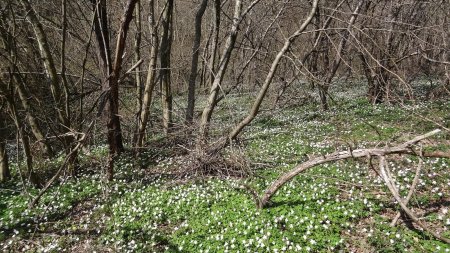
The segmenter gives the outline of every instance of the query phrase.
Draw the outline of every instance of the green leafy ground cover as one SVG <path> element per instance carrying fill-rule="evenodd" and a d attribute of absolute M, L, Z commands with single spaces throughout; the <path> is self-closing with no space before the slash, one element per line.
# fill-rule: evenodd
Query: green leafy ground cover
<path fill-rule="evenodd" d="M 249 127 L 241 139 L 240 149 L 255 171 L 250 178 L 210 178 L 202 180 L 175 181 L 163 174 L 154 173 L 159 168 L 166 171 L 177 165 L 169 158 L 155 155 L 151 149 L 138 159 L 125 155 L 118 162 L 115 182 L 107 183 L 101 181 L 102 164 L 107 147 L 93 147 L 84 153 L 80 160 L 86 172 L 74 178 L 69 177 L 51 188 L 36 209 L 27 210 L 27 202 L 38 190 L 28 188 L 25 193 L 19 176 L 15 175 L 14 181 L 0 186 L 0 251 L 35 252 L 232 252 L 402 252 L 450 252 L 450 246 L 436 240 L 412 224 L 401 221 L 397 227 L 388 226 L 398 209 L 381 180 L 369 168 L 366 160 L 347 160 L 316 167 L 300 175 L 283 187 L 273 198 L 267 209 L 257 209 L 251 194 L 239 186 L 246 183 L 260 193 L 281 174 L 312 156 L 350 148 L 381 147 L 389 143 L 398 143 L 436 128 L 434 124 L 415 115 L 420 114 L 449 127 L 450 102 L 429 102 L 407 107 L 383 105 L 373 106 L 360 98 L 342 100 L 328 112 L 321 112 L 316 105 L 293 106 L 276 114 L 265 112 Z M 417 192 L 411 203 L 417 213 L 436 231 L 450 238 L 450 176 L 448 159 L 426 159 Z M 399 188 L 405 196 L 412 181 L 418 161 L 416 157 L 394 157 L 388 161 Z M 444 132 L 427 144 L 439 141 L 438 149 L 449 150 L 450 135 Z M 235 97 L 232 104 L 239 107 L 239 115 L 246 111 Z M 230 121 L 229 116 L 216 118 L 216 124 Z M 57 166 L 48 161 L 45 166 Z M 223 110 L 238 110 L 227 107 Z"/>

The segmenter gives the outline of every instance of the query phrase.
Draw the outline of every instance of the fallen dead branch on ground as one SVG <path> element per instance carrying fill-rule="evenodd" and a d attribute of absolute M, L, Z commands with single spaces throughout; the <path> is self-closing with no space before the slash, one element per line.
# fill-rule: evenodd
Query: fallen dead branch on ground
<path fill-rule="evenodd" d="M 444 237 L 432 230 L 426 225 L 415 215 L 413 211 L 406 206 L 406 202 L 402 199 L 389 171 L 386 160 L 385 156 L 380 156 L 379 168 L 381 176 L 385 182 L 386 185 L 402 209 L 416 224 L 436 238 L 446 243 L 450 243 L 450 239 Z"/>
<path fill-rule="evenodd" d="M 334 162 L 351 158 L 361 158 L 366 157 L 371 160 L 374 157 L 379 158 L 380 162 L 380 172 L 376 173 L 382 177 L 390 191 L 394 196 L 396 200 L 400 205 L 403 211 L 415 222 L 422 228 L 438 239 L 447 243 L 450 243 L 450 239 L 441 236 L 430 229 L 422 222 L 415 215 L 406 205 L 414 191 L 415 185 L 417 182 L 410 188 L 410 192 L 405 200 L 400 197 L 395 187 L 389 178 L 389 174 L 386 173 L 385 162 L 385 156 L 395 154 L 402 154 L 413 155 L 423 157 L 433 157 L 450 158 L 450 152 L 434 151 L 426 151 L 414 149 L 414 145 L 424 140 L 441 132 L 440 128 L 419 136 L 418 136 L 401 144 L 391 147 L 380 148 L 360 149 L 336 152 L 311 159 L 297 166 L 290 171 L 282 175 L 269 186 L 264 192 L 261 197 L 257 199 L 256 203 L 259 208 L 263 208 L 267 206 L 272 196 L 285 184 L 291 180 L 296 176 L 306 170 L 325 163 Z M 417 169 L 414 181 L 417 181 L 420 174 L 421 164 Z M 398 218 L 391 223 L 396 222 Z"/>

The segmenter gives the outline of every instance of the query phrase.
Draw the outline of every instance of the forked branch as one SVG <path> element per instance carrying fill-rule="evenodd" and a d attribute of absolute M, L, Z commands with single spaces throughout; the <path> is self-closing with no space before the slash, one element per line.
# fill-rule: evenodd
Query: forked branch
<path fill-rule="evenodd" d="M 311 168 L 325 163 L 338 161 L 350 158 L 373 157 L 377 157 L 395 154 L 406 154 L 419 156 L 420 154 L 413 149 L 413 145 L 421 141 L 437 134 L 442 131 L 439 128 L 428 133 L 416 137 L 399 145 L 392 147 L 365 149 L 360 149 L 336 152 L 311 159 L 297 166 L 293 169 L 285 174 L 282 175 L 267 188 L 261 197 L 259 203 L 257 203 L 258 207 L 261 208 L 265 207 L 273 195 L 285 184 L 299 174 Z M 422 155 L 425 157 L 441 157 L 450 158 L 450 152 L 430 152 L 424 151 Z"/>
<path fill-rule="evenodd" d="M 388 168 L 386 160 L 384 156 L 380 156 L 380 160 L 379 164 L 381 177 L 383 178 L 387 187 L 401 207 L 402 209 L 416 224 L 439 240 L 444 241 L 442 242 L 450 243 L 450 239 L 444 237 L 432 230 L 426 225 L 415 215 L 413 211 L 406 206 L 406 202 L 401 198 L 398 190 L 393 182 L 392 178 L 390 177 Z"/>

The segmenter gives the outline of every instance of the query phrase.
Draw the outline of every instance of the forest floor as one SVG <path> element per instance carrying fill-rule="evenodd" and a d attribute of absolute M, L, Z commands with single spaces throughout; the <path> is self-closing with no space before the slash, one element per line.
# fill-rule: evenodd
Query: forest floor
<path fill-rule="evenodd" d="M 74 177 L 66 175 L 44 195 L 38 206 L 32 210 L 26 209 L 31 196 L 35 196 L 39 190 L 24 187 L 18 174 L 11 182 L 0 185 L 0 251 L 7 252 L 344 252 L 450 252 L 450 245 L 438 241 L 405 218 L 394 227 L 389 226 L 399 208 L 379 177 L 370 170 L 366 159 L 353 159 L 317 166 L 296 177 L 282 188 L 272 199 L 269 207 L 258 210 L 251 194 L 240 186 L 245 183 L 261 194 L 268 185 L 285 172 L 311 157 L 340 150 L 385 146 L 397 144 L 437 128 L 429 119 L 448 127 L 450 123 L 450 101 L 437 100 L 406 105 L 370 105 L 359 93 L 349 91 L 335 94 L 331 111 L 322 112 L 316 103 L 305 103 L 300 106 L 294 99 L 281 110 L 264 110 L 240 138 L 239 144 L 226 149 L 225 155 L 243 164 L 250 176 L 240 178 L 224 172 L 222 176 L 191 179 L 173 177 L 171 172 L 181 166 L 172 147 L 165 145 L 155 148 L 150 147 L 137 158 L 131 155 L 124 155 L 117 161 L 115 181 L 104 182 L 103 168 L 107 152 L 106 146 L 90 146 L 80 156 L 81 171 Z M 450 159 L 425 159 L 418 187 L 410 205 L 426 224 L 445 237 L 450 238 Z M 411 184 L 419 158 L 410 156 L 391 156 L 388 163 L 400 192 L 405 196 Z M 250 96 L 228 98 L 214 120 L 214 129 L 226 128 L 228 124 L 246 113 Z M 450 144 L 450 133 L 444 132 L 426 141 L 424 145 L 448 151 Z M 62 162 L 62 158 L 49 161 L 41 161 L 39 167 L 50 172 Z M 13 165 L 13 171 L 17 171 L 17 164 Z M 299 95 L 298 100 L 306 99 Z"/>

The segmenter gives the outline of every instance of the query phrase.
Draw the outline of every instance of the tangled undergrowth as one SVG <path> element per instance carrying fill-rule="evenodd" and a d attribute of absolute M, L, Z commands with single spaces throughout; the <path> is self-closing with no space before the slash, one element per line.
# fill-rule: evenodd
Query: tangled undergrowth
<path fill-rule="evenodd" d="M 418 228 L 405 217 L 394 228 L 389 225 L 399 209 L 380 178 L 369 169 L 364 159 L 354 159 L 315 167 L 286 184 L 273 198 L 268 208 L 258 210 L 250 193 L 241 186 L 246 185 L 260 193 L 281 174 L 312 156 L 350 148 L 364 148 L 401 142 L 435 128 L 435 123 L 415 117 L 416 113 L 449 127 L 449 121 L 450 101 L 417 104 L 408 108 L 384 105 L 371 106 L 362 98 L 350 98 L 328 112 L 321 112 L 315 104 L 289 108 L 273 116 L 267 112 L 260 116 L 241 138 L 240 152 L 236 153 L 236 146 L 230 147 L 212 161 L 212 168 L 220 168 L 227 160 L 248 172 L 240 175 L 222 173 L 221 177 L 196 177 L 190 180 L 172 176 L 181 168 L 185 168 L 182 152 L 170 157 L 163 150 L 170 145 L 161 145 L 157 150 L 147 149 L 137 158 L 123 155 L 117 163 L 116 179 L 109 183 L 103 183 L 101 163 L 107 147 L 92 147 L 83 153 L 80 160 L 85 171 L 73 177 L 67 175 L 46 193 L 37 208 L 28 211 L 27 202 L 37 191 L 22 185 L 19 176 L 15 175 L 15 181 L 2 185 L 0 191 L 0 250 L 23 252 L 231 252 L 352 252 L 450 252 L 450 246 L 438 241 Z M 450 237 L 450 159 L 433 158 L 425 160 L 416 193 L 409 206 L 433 229 L 446 237 Z M 401 195 L 406 196 L 418 164 L 418 157 L 396 156 L 388 161 Z M 446 152 L 450 146 L 450 134 L 444 133 L 429 141 L 427 145 Z M 227 122 L 231 119 L 218 117 L 217 121 Z"/>

